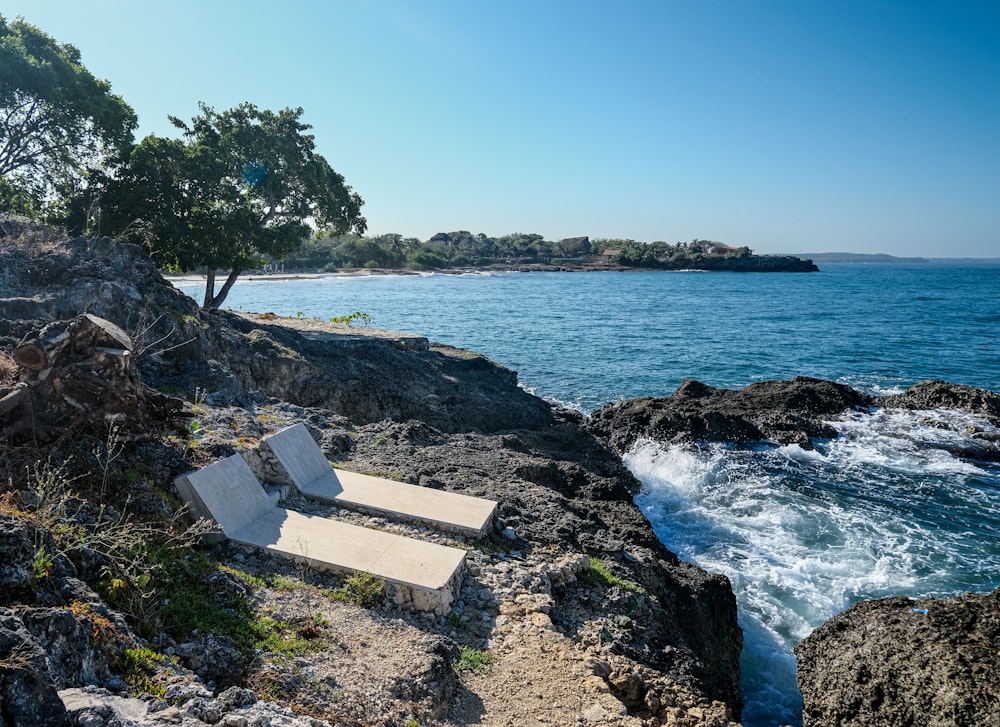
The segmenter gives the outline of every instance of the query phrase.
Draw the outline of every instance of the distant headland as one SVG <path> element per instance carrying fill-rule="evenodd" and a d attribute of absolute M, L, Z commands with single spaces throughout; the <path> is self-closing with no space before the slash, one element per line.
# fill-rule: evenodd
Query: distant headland
<path fill-rule="evenodd" d="M 813 272 L 819 270 L 812 261 L 789 255 L 756 255 L 749 247 L 727 245 L 721 242 L 695 239 L 689 242 L 642 242 L 629 239 L 593 239 L 585 236 L 549 241 L 535 233 L 516 233 L 499 237 L 465 231 L 438 233 L 425 241 L 396 234 L 365 236 L 350 234 L 309 240 L 282 261 L 270 264 L 264 272 L 305 271 L 309 272 L 382 271 L 432 271 L 451 272 L 471 270 L 566 271 L 690 270 L 754 272 Z"/>

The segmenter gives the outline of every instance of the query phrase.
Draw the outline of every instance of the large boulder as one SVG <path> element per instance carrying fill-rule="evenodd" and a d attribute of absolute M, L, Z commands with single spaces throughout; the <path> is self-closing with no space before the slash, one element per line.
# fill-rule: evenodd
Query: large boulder
<path fill-rule="evenodd" d="M 966 594 L 957 598 L 915 601 L 905 598 L 891 598 L 859 603 L 826 622 L 797 646 L 798 681 L 804 702 L 804 727 L 848 726 L 871 727 L 906 725 L 913 727 L 980 727 L 1000 723 L 1000 588 L 987 595 Z"/>
<path fill-rule="evenodd" d="M 642 398 L 611 403 L 593 412 L 588 421 L 588 429 L 606 440 L 620 452 L 628 451 L 638 439 L 648 438 L 667 443 L 707 441 L 740 443 L 767 440 L 811 448 L 811 438 L 833 438 L 838 432 L 826 422 L 849 410 L 871 406 L 872 398 L 845 385 L 807 377 L 796 377 L 789 381 L 761 381 L 737 390 L 715 388 L 691 379 L 684 380 L 675 393 L 666 398 Z"/>
<path fill-rule="evenodd" d="M 965 385 L 956 384 L 940 380 L 928 380 L 917 384 L 900 394 L 879 397 L 873 402 L 877 406 L 887 408 L 904 408 L 914 410 L 927 410 L 939 408 L 946 408 L 964 411 L 980 416 L 996 426 L 1000 426 L 1000 396 L 993 392 Z"/>

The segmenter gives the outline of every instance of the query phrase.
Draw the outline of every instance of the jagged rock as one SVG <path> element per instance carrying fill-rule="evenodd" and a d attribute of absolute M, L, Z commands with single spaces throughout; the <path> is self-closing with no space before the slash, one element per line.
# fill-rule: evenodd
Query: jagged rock
<path fill-rule="evenodd" d="M 32 535 L 21 521 L 0 514 L 0 592 L 7 593 L 25 588 L 33 577 L 32 563 L 35 551 Z"/>
<path fill-rule="evenodd" d="M 845 385 L 807 377 L 796 377 L 789 381 L 765 381 L 752 384 L 738 390 L 718 389 L 690 379 L 685 379 L 675 393 L 668 398 L 642 398 L 612 403 L 592 413 L 587 423 L 588 429 L 606 440 L 620 452 L 626 452 L 638 439 L 647 438 L 665 442 L 684 442 L 707 441 L 745 443 L 764 439 L 811 448 L 811 438 L 832 438 L 838 433 L 824 421 L 851 409 L 871 406 L 872 398 Z"/>
<path fill-rule="evenodd" d="M 931 380 L 918 383 L 901 394 L 879 397 L 873 402 L 876 406 L 888 408 L 903 408 L 917 410 L 924 410 L 938 408 L 947 408 L 960 410 L 981 416 L 996 426 L 1000 426 L 1000 396 L 993 392 L 939 380 Z"/>
<path fill-rule="evenodd" d="M 739 712 L 739 657 L 742 641 L 729 580 L 681 562 L 662 545 L 631 499 L 640 486 L 612 450 L 584 430 L 582 416 L 554 408 L 518 387 L 515 373 L 483 357 L 445 346 L 399 345 L 394 339 L 318 322 L 311 329 L 224 312 L 206 313 L 163 281 L 138 249 L 108 240 L 77 240 L 45 246 L 0 246 L 0 347 L 9 352 L 29 333 L 84 311 L 112 322 L 136 342 L 141 320 L 147 321 L 149 346 L 135 345 L 138 369 L 144 383 L 207 391 L 206 406 L 232 407 L 231 425 L 213 426 L 210 413 L 198 414 L 209 433 L 198 445 L 198 456 L 210 459 L 233 451 L 235 440 L 256 437 L 300 419 L 322 431 L 321 442 L 332 459 L 350 458 L 351 467 L 385 473 L 408 482 L 499 499 L 501 525 L 515 530 L 517 551 L 540 551 L 554 560 L 591 554 L 656 598 L 642 598 L 616 587 L 596 589 L 590 602 L 572 613 L 574 596 L 584 588 L 566 573 L 549 582 L 548 594 L 513 602 L 525 615 L 573 637 L 586 637 L 603 618 L 618 633 L 606 648 L 627 659 L 670 674 L 710 700 L 724 700 L 734 714 Z M 428 666 L 417 691 L 402 695 L 438 710 L 453 679 L 441 644 L 428 644 Z M 4 319 L 5 305 L 37 313 L 39 321 Z M 80 562 L 81 573 L 96 564 Z"/>
<path fill-rule="evenodd" d="M 804 698 L 804 727 L 823 727 L 830 725 L 877 727 L 893 725 L 975 727 L 1000 723 L 1000 588 L 987 595 L 968 594 L 954 598 L 916 601 L 905 598 L 891 598 L 859 603 L 826 622 L 796 647 L 799 686 Z"/>
<path fill-rule="evenodd" d="M 55 685 L 47 675 L 46 650 L 28 630 L 16 611 L 0 607 L 0 708 L 5 725 L 38 725 L 42 727 L 61 727 L 66 724 L 66 712 Z"/>

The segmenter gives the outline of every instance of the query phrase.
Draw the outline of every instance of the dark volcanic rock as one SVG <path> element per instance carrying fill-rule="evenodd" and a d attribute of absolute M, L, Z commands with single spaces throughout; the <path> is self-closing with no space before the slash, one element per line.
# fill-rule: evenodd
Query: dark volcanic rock
<path fill-rule="evenodd" d="M 902 408 L 918 410 L 925 410 L 937 408 L 947 408 L 960 410 L 981 416 L 996 426 L 1000 426 L 1000 396 L 990 391 L 978 389 L 970 386 L 955 384 L 939 380 L 931 380 L 918 383 L 901 394 L 881 397 L 873 401 L 876 406 L 887 408 Z"/>
<path fill-rule="evenodd" d="M 121 326 L 134 341 L 144 383 L 208 392 L 199 417 L 210 432 L 200 441 L 198 455 L 212 458 L 233 452 L 233 442 L 285 426 L 280 411 L 311 424 L 329 455 L 358 470 L 385 473 L 423 485 L 498 499 L 500 524 L 514 533 L 513 547 L 544 558 L 583 553 L 601 558 L 616 574 L 640 585 L 651 598 L 610 586 L 588 603 L 576 602 L 583 594 L 566 587 L 552 622 L 571 638 L 593 631 L 593 623 L 605 623 L 623 633 L 604 646 L 637 663 L 662 671 L 740 712 L 739 663 L 742 639 L 729 580 L 680 561 L 657 540 L 651 526 L 631 500 L 639 485 L 613 452 L 583 428 L 580 416 L 558 411 L 518 387 L 515 373 L 479 355 L 445 346 L 405 345 L 375 333 L 317 322 L 311 329 L 224 312 L 205 313 L 162 279 L 139 249 L 109 240 L 79 240 L 38 245 L 7 240 L 0 244 L 0 350 L 8 351 L 39 325 L 89 312 Z M 212 423 L 217 411 L 230 411 L 232 426 Z M 25 551 L 22 539 L 12 534 L 9 545 L 15 551 Z"/>
<path fill-rule="evenodd" d="M 537 430 L 512 430 L 496 435 L 465 434 L 449 436 L 416 422 L 385 422 L 365 428 L 350 466 L 361 471 L 392 471 L 396 478 L 429 487 L 457 491 L 498 501 L 499 525 L 513 529 L 521 549 L 543 548 L 561 552 L 583 552 L 613 564 L 657 598 L 643 601 L 637 612 L 631 599 L 620 609 L 642 627 L 616 640 L 616 651 L 643 664 L 695 682 L 706 693 L 732 706 L 740 704 L 738 660 L 742 647 L 742 633 L 735 620 L 736 602 L 728 579 L 679 560 L 658 541 L 650 525 L 631 499 L 640 485 L 613 452 L 580 427 L 578 414 L 558 411 L 555 425 Z M 568 634 L 575 635 L 583 624 L 557 608 L 552 618 Z M 613 614 L 618 606 L 609 602 L 605 610 Z M 568 592 L 563 595 L 572 602 L 576 594 Z"/>
<path fill-rule="evenodd" d="M 807 377 L 797 377 L 789 381 L 765 381 L 752 384 L 738 390 L 718 389 L 690 379 L 685 380 L 672 396 L 665 398 L 643 398 L 612 403 L 594 412 L 587 423 L 588 429 L 609 442 L 620 452 L 626 452 L 638 439 L 647 438 L 665 442 L 709 441 L 742 443 L 767 439 L 782 443 L 795 443 L 811 449 L 810 437 L 829 438 L 836 436 L 836 430 L 825 422 L 848 410 L 872 405 L 870 397 L 845 385 Z"/>
<path fill-rule="evenodd" d="M 804 698 L 804 727 L 835 725 L 868 727 L 949 725 L 955 727 L 980 727 L 1000 723 L 1000 588 L 987 595 L 968 594 L 952 599 L 914 601 L 906 598 L 892 598 L 860 603 L 825 623 L 796 647 L 799 686 Z"/>
<path fill-rule="evenodd" d="M 35 640 L 15 611 L 7 608 L 0 608 L 0 705 L 4 725 L 32 725 L 60 727 L 66 724 L 66 711 L 54 683 L 46 674 L 46 656 L 44 647 Z"/>

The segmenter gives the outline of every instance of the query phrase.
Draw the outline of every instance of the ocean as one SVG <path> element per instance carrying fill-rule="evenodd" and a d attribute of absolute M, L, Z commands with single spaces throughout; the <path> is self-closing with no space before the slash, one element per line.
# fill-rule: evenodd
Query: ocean
<path fill-rule="evenodd" d="M 897 392 L 924 379 L 941 379 L 1000 392 L 1000 264 L 955 262 L 921 264 L 824 264 L 818 274 L 694 272 L 492 273 L 328 277 L 302 280 L 244 279 L 235 286 L 225 304 L 233 309 L 326 319 L 359 311 L 370 315 L 377 327 L 423 334 L 435 341 L 475 350 L 518 372 L 521 384 L 538 395 L 588 412 L 613 399 L 670 395 L 684 378 L 694 378 L 715 387 L 737 388 L 756 381 L 806 375 L 840 382 L 877 394 Z M 950 451 L 967 436 L 970 426 L 989 427 L 965 414 L 946 411 L 912 412 L 876 411 L 848 416 L 835 424 L 841 436 L 806 451 L 797 446 L 707 447 L 696 450 L 641 441 L 624 459 L 645 486 L 636 501 L 668 548 L 709 570 L 725 573 L 733 583 L 746 638 L 742 663 L 745 726 L 801 725 L 801 698 L 796 688 L 793 646 L 824 621 L 859 600 L 896 595 L 924 597 L 988 591 L 1000 585 L 1000 465 L 958 460 Z M 200 285 L 180 282 L 177 286 L 200 301 Z"/>

